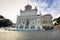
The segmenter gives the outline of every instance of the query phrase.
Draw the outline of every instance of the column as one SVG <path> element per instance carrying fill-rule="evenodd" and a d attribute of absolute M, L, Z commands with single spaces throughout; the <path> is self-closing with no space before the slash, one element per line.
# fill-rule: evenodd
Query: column
<path fill-rule="evenodd" d="M 29 23 L 29 31 L 31 27 L 31 26 Z"/>
<path fill-rule="evenodd" d="M 37 25 L 35 25 L 35 30 L 37 30 Z"/>
<path fill-rule="evenodd" d="M 25 29 L 25 23 L 23 29 L 24 31 Z"/>
<path fill-rule="evenodd" d="M 20 24 L 18 24 L 18 29 L 20 29 Z"/>

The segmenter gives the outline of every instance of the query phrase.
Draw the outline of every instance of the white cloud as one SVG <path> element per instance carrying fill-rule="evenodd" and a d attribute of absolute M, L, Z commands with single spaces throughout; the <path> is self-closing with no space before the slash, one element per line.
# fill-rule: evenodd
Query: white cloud
<path fill-rule="evenodd" d="M 34 2 L 35 3 L 38 10 L 40 12 L 45 14 L 47 13 L 43 10 L 49 5 L 47 3 L 43 2 L 40 0 L 36 1 L 38 0 L 32 0 L 34 1 L 31 0 L 31 2 Z M 46 13 L 44 13 L 44 12 L 45 12 Z"/>
<path fill-rule="evenodd" d="M 31 1 L 27 0 L 0 0 L 0 15 L 4 16 L 6 18 L 11 20 L 15 23 L 16 22 L 16 18 L 17 14 L 20 15 L 20 9 L 22 9 L 23 10 L 25 5 L 26 5 Z"/>
<path fill-rule="evenodd" d="M 16 22 L 16 17 L 18 13 L 19 16 L 20 12 L 20 9 L 24 9 L 24 6 L 28 4 L 31 4 L 33 7 L 34 9 L 35 5 L 36 5 L 38 9 L 42 14 L 46 14 L 47 13 L 51 14 L 55 17 L 59 16 L 60 14 L 60 0 L 55 0 L 51 6 L 52 7 L 48 8 L 47 7 L 49 4 L 45 2 L 43 2 L 40 0 L 37 2 L 33 1 L 35 2 L 31 2 L 31 0 L 0 0 L 0 15 L 2 15 L 6 18 L 10 19 L 11 20 L 14 22 Z M 45 9 L 46 7 L 46 11 Z"/>
<path fill-rule="evenodd" d="M 60 0 L 55 0 L 51 6 L 51 7 L 47 9 L 47 12 L 51 14 L 53 14 L 51 15 L 55 18 L 60 16 Z"/>
<path fill-rule="evenodd" d="M 39 10 L 42 14 L 52 14 L 52 15 L 54 18 L 60 16 L 60 0 L 53 0 L 53 3 L 51 5 L 47 3 L 40 0 L 35 0 L 31 2 L 35 2 L 36 3 Z M 49 6 L 50 5 L 49 9 L 47 6 Z"/>

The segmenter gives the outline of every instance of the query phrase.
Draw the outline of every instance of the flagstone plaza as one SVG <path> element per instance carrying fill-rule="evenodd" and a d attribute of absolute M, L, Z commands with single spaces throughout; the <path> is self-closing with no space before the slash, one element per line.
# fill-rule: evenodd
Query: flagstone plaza
<path fill-rule="evenodd" d="M 60 29 L 54 29 L 52 30 L 39 31 L 6 31 L 0 32 L 0 40 L 60 40 Z"/>

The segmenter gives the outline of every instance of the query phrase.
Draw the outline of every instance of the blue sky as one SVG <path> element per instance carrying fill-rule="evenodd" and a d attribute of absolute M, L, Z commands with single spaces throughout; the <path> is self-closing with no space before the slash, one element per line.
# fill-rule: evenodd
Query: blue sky
<path fill-rule="evenodd" d="M 16 19 L 17 15 L 20 15 L 20 9 L 24 10 L 24 7 L 28 4 L 29 4 L 34 8 L 36 6 L 38 10 L 38 12 L 42 14 L 42 15 L 46 14 L 50 14 L 54 17 L 53 18 L 59 17 L 60 15 L 60 0 L 0 0 L 0 15 L 1 15 L 8 19 L 12 20 L 12 22 L 16 23 Z"/>
<path fill-rule="evenodd" d="M 47 3 L 48 4 L 47 8 L 50 8 L 53 3 L 54 0 L 40 0 Z"/>
<path fill-rule="evenodd" d="M 47 3 L 49 5 L 47 7 L 49 8 L 52 4 L 54 0 L 32 0 L 30 1 L 38 3 L 39 1 Z"/>
<path fill-rule="evenodd" d="M 42 14 L 50 14 L 54 17 L 53 18 L 59 17 L 57 16 L 60 16 L 60 0 L 31 0 L 31 2 L 33 2 L 37 4 L 38 5 L 36 5 L 39 10 L 40 10 Z"/>

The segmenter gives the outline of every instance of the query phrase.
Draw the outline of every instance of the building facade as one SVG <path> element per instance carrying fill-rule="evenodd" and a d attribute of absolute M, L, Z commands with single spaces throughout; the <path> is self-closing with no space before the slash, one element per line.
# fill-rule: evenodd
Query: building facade
<path fill-rule="evenodd" d="M 20 16 L 17 16 L 16 29 L 19 30 L 44 30 L 43 27 L 44 26 L 43 23 L 44 25 L 43 20 L 45 22 L 45 26 L 48 26 L 52 27 L 52 22 L 49 21 L 52 21 L 52 16 L 49 14 L 43 16 L 41 15 L 37 15 L 37 10 L 36 6 L 33 10 L 31 5 L 27 5 L 26 4 L 25 9 L 24 11 L 20 10 Z M 46 16 L 47 18 L 47 19 L 45 18 Z M 46 22 L 47 20 L 48 22 L 48 23 Z M 49 23 L 49 25 L 47 24 Z M 49 17 L 50 18 L 48 18 L 48 17 Z"/>
<path fill-rule="evenodd" d="M 43 18 L 42 23 L 44 30 L 45 28 L 45 27 L 49 29 L 51 29 L 53 26 L 52 20 L 52 16 L 50 14 L 46 14 L 42 16 L 42 20 Z"/>

